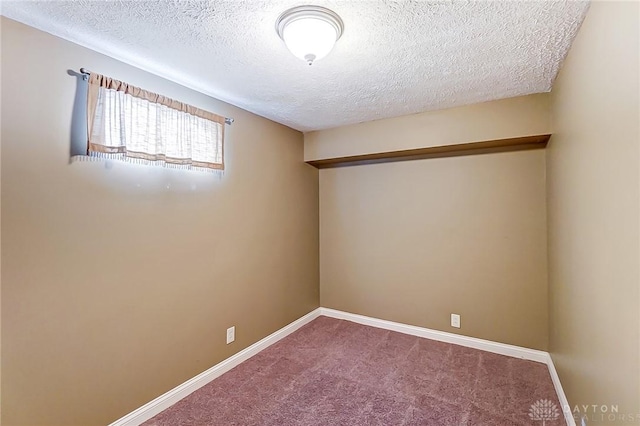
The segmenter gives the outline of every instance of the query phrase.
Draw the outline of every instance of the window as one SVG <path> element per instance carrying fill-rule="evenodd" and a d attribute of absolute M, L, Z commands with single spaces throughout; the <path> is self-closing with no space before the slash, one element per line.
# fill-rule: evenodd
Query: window
<path fill-rule="evenodd" d="M 92 72 L 89 79 L 88 104 L 88 155 L 95 157 L 121 160 L 145 164 L 156 164 L 174 168 L 190 169 L 210 171 L 224 169 L 224 134 L 225 118 L 203 110 Z"/>

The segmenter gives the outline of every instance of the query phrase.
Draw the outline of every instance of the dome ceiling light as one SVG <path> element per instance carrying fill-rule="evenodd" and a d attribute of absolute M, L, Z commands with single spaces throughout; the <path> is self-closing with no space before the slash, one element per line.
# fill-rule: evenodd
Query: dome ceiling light
<path fill-rule="evenodd" d="M 325 57 L 332 49 L 337 40 L 341 37 L 344 27 L 342 20 L 335 12 L 323 7 L 307 5 L 288 9 L 279 16 L 276 22 L 276 31 L 287 47 L 295 56 L 306 61 L 310 66 L 315 61 Z"/>

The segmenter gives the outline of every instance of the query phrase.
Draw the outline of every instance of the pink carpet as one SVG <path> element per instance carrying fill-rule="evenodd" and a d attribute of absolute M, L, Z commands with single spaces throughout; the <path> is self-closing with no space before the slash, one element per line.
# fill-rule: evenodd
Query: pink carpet
<path fill-rule="evenodd" d="M 388 331 L 325 317 L 320 317 L 172 406 L 144 424 L 148 426 L 207 425 L 494 425 L 541 425 L 542 421 L 530 419 L 529 409 L 536 401 L 546 399 L 560 407 L 546 365 Z M 546 425 L 562 425 L 563 419 L 561 415 L 555 420 L 547 420 Z"/>

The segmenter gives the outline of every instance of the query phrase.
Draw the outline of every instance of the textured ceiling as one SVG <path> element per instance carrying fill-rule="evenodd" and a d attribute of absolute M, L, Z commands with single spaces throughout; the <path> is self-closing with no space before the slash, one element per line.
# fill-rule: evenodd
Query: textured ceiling
<path fill-rule="evenodd" d="M 561 64 L 589 7 L 585 2 L 545 1 L 520 2 L 516 1 L 335 1 L 315 0 L 305 2 L 287 0 L 169 1 L 2 1 L 3 15 L 88 47 L 299 130 L 314 130 L 509 97 L 549 91 Z M 328 7 L 341 15 L 345 25 L 345 33 L 327 57 L 310 66 L 290 54 L 274 30 L 275 20 L 283 10 L 306 3 Z"/>

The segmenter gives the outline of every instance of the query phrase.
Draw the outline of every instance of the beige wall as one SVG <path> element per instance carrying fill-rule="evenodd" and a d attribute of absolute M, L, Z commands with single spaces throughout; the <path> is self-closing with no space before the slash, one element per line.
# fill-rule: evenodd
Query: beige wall
<path fill-rule="evenodd" d="M 535 94 L 449 109 L 374 121 L 325 130 L 306 133 L 304 155 L 306 161 L 419 148 L 426 148 L 550 133 L 551 127 L 548 94 Z"/>
<path fill-rule="evenodd" d="M 4 425 L 105 425 L 317 307 L 318 304 L 318 171 L 304 163 L 302 134 L 53 36 L 2 18 L 2 351 L 2 420 Z M 236 119 L 228 130 L 226 144 L 226 170 L 224 177 L 139 166 L 69 161 L 71 130 L 77 79 L 66 72 L 84 67 Z M 237 342 L 225 346 L 225 328 L 236 325 Z"/>
<path fill-rule="evenodd" d="M 553 134 L 547 152 L 550 308 L 550 349 L 570 404 L 618 404 L 620 413 L 638 415 L 635 421 L 594 421 L 592 410 L 589 424 L 640 424 L 640 387 L 639 218 L 639 152 L 640 138 L 639 75 L 640 5 L 636 2 L 593 2 L 552 90 Z"/>
<path fill-rule="evenodd" d="M 0 228 L 0 426 L 2 423 L 2 376 L 1 374 L 2 370 L 1 365 L 2 343 L 2 275 L 1 260 L 2 256 L 1 254 L 2 250 L 1 246 L 1 225 Z M 0 130 L 0 225 L 1 223 L 1 203 L 1 161 L 2 133 Z M 2 68 L 0 65 L 0 129 L 2 129 L 2 105 L 1 98 L 2 86 L 1 82 Z M 0 60 L 2 57 L 2 44 L 0 41 Z M 2 21 L 0 18 L 0 34 L 1 36 Z"/>
<path fill-rule="evenodd" d="M 547 348 L 548 330 L 546 258 L 545 163 L 543 150 L 431 159 L 320 170 L 320 281 L 322 306 L 445 331 L 543 350 Z M 456 329 L 449 326 L 451 312 L 461 314 L 462 328 Z"/>

